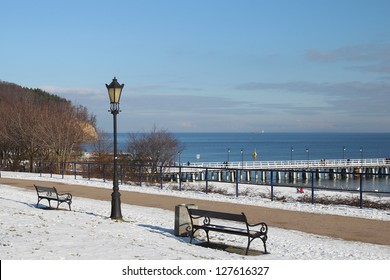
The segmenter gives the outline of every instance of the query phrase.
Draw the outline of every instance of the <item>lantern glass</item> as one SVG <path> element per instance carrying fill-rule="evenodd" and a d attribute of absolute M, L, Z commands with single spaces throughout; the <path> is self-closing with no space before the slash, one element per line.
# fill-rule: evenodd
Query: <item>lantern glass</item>
<path fill-rule="evenodd" d="M 112 104 L 119 104 L 122 90 L 124 86 L 124 84 L 120 85 L 115 77 L 114 77 L 113 81 L 108 85 L 106 84 L 111 105 Z"/>

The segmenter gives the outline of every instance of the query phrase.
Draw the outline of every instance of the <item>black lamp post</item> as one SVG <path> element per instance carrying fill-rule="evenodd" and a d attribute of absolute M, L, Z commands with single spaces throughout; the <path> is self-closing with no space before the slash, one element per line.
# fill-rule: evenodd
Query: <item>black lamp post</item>
<path fill-rule="evenodd" d="M 310 159 L 309 152 L 309 148 L 306 148 L 307 158 L 307 163 L 309 167 L 309 157 Z"/>
<path fill-rule="evenodd" d="M 244 156 L 243 153 L 243 149 L 242 147 L 240 153 L 241 151 L 241 166 L 242 170 L 243 168 L 244 158 L 243 160 Z"/>
<path fill-rule="evenodd" d="M 114 161 L 113 184 L 113 189 L 111 205 L 111 214 L 110 218 L 117 220 L 122 220 L 121 205 L 119 189 L 118 183 L 117 172 L 117 114 L 120 112 L 119 105 L 121 94 L 124 84 L 120 85 L 115 77 L 114 77 L 113 81 L 108 85 L 106 84 L 110 101 L 110 111 L 113 116 L 113 127 L 114 149 Z"/>

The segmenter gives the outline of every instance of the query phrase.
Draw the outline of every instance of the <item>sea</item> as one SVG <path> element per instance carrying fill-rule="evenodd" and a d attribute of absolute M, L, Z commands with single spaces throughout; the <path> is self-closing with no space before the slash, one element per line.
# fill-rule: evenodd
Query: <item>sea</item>
<path fill-rule="evenodd" d="M 338 159 L 386 158 L 390 157 L 390 133 L 270 133 L 266 132 L 252 133 L 216 133 L 208 132 L 206 133 L 171 133 L 175 138 L 179 140 L 182 146 L 182 151 L 175 161 L 188 162 L 216 162 L 251 161 L 255 160 L 252 154 L 256 151 L 256 161 L 307 160 Z M 118 133 L 118 150 L 126 151 L 129 133 Z"/>

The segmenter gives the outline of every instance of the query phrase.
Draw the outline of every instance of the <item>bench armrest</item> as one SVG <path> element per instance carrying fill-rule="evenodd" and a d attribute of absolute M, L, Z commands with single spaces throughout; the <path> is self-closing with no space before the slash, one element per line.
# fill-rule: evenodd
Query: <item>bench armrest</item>
<path fill-rule="evenodd" d="M 266 223 L 262 222 L 254 224 L 249 224 L 248 222 L 247 226 L 248 224 L 248 228 L 259 227 L 261 228 L 258 230 L 260 233 L 267 234 L 268 230 L 268 227 Z"/>
<path fill-rule="evenodd" d="M 58 197 L 65 197 L 67 199 L 71 200 L 72 198 L 72 194 L 68 193 L 58 193 Z"/>

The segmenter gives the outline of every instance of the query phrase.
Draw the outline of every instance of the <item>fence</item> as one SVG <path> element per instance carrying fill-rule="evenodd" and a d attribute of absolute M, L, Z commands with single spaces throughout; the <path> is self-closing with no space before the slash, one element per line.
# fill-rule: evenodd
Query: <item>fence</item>
<path fill-rule="evenodd" d="M 305 188 L 306 192 L 310 194 L 310 203 L 315 204 L 316 200 L 316 191 L 349 192 L 358 196 L 358 207 L 363 208 L 365 204 L 365 195 L 368 194 L 385 197 L 390 195 L 389 187 L 390 183 L 389 173 L 379 172 L 370 172 L 322 171 L 305 169 L 283 170 L 258 169 L 216 168 L 185 166 L 159 166 L 153 173 L 150 166 L 146 165 L 118 164 L 118 177 L 121 184 L 128 182 L 137 183 L 141 188 L 144 182 L 152 182 L 159 185 L 162 190 L 165 183 L 170 182 L 177 183 L 178 192 L 183 190 L 183 182 L 204 182 L 204 191 L 207 195 L 210 191 L 210 182 L 221 182 L 233 184 L 235 188 L 234 194 L 236 197 L 240 196 L 240 186 L 247 185 L 270 186 L 270 198 L 273 202 L 278 197 L 274 194 L 277 188 L 292 188 L 296 189 Z M 63 177 L 71 175 L 76 179 L 80 177 L 90 180 L 93 178 L 98 178 L 104 181 L 113 179 L 113 164 L 109 163 L 79 162 L 53 163 L 55 162 L 40 162 L 35 168 L 35 172 L 40 174 L 49 173 L 51 178 L 54 174 L 59 174 Z M 354 183 L 349 186 L 345 186 L 346 181 Z M 369 185 L 370 182 L 376 182 L 376 187 Z M 301 178 L 296 178 L 294 174 L 301 174 Z"/>

